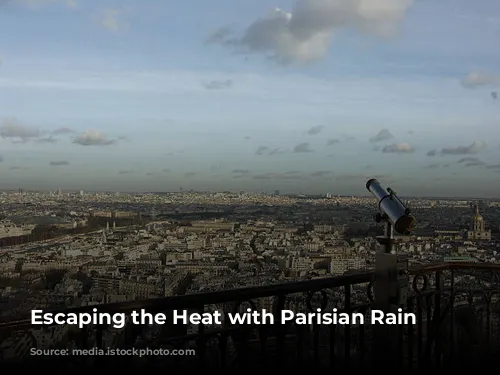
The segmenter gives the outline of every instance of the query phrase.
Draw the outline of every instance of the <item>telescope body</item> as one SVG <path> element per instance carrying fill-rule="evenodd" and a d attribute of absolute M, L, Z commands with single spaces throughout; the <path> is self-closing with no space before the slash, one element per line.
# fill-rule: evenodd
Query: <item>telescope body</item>
<path fill-rule="evenodd" d="M 378 201 L 378 205 L 379 209 L 386 217 L 393 226 L 396 232 L 403 235 L 407 235 L 412 232 L 416 223 L 416 219 L 410 215 L 409 210 L 391 189 L 384 189 L 377 179 L 370 179 L 366 184 L 367 190 L 371 192 Z"/>

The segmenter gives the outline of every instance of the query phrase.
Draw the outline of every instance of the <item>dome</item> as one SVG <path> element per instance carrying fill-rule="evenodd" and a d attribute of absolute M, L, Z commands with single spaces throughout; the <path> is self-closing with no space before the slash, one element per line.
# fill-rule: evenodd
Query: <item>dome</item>
<path fill-rule="evenodd" d="M 479 211 L 479 207 L 477 206 L 476 205 L 475 212 L 475 213 L 473 217 L 474 221 L 483 221 L 483 217 L 480 213 Z"/>

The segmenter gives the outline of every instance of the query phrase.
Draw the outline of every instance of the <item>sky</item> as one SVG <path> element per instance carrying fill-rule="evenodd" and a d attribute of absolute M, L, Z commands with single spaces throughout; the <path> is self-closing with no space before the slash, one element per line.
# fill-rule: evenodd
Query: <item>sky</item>
<path fill-rule="evenodd" d="M 148 191 L 209 190 L 310 193 L 365 194 L 365 180 L 375 177 L 404 196 L 464 196 L 500 198 L 500 79 L 500 2 L 496 0 L 211 0 L 169 1 L 135 0 L 0 0 L 0 189 Z"/>

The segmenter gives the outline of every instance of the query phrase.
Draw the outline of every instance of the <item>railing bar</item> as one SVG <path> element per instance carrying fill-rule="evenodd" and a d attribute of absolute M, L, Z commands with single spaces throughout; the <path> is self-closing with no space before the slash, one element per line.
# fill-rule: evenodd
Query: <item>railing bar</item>
<path fill-rule="evenodd" d="M 283 362 L 284 358 L 285 332 L 286 327 L 282 324 L 281 313 L 278 318 L 276 329 L 277 331 L 277 340 L 276 338 L 277 346 L 276 350 L 277 358 L 277 366 L 281 366 Z M 280 312 L 285 309 L 286 299 L 286 295 L 279 293 L 277 300 L 277 311 Z"/>
<path fill-rule="evenodd" d="M 343 325 L 344 331 L 345 341 L 344 350 L 345 368 L 349 368 L 351 356 L 351 325 Z M 346 312 L 350 313 L 352 312 L 351 303 L 351 285 L 347 283 L 344 287 L 344 303 Z"/>
<path fill-rule="evenodd" d="M 80 329 L 78 333 L 77 340 L 75 340 L 75 343 L 78 349 L 86 349 L 88 348 L 89 336 L 89 326 L 85 326 Z M 83 363 L 87 363 L 88 361 L 88 357 L 84 356 L 85 357 L 81 357 L 82 364 Z"/>
<path fill-rule="evenodd" d="M 312 325 L 313 335 L 313 354 L 315 363 L 319 363 L 320 359 L 320 347 L 319 342 L 320 336 L 319 338 L 320 330 L 320 326 L 315 322 L 314 321 Z"/>
<path fill-rule="evenodd" d="M 433 334 L 434 344 L 434 359 L 436 367 L 439 370 L 441 367 L 441 360 L 440 358 L 441 354 L 438 348 L 441 348 L 441 337 L 440 333 L 441 329 L 441 313 L 442 295 L 441 284 L 442 280 L 441 275 L 441 271 L 436 271 L 435 280 L 436 291 L 434 303 L 434 317 L 432 321 Z"/>
<path fill-rule="evenodd" d="M 412 372 L 413 366 L 414 356 L 414 346 L 415 348 L 414 341 L 415 337 L 414 336 L 414 328 L 412 324 L 407 327 L 408 331 L 408 335 L 407 352 L 408 359 L 407 359 L 409 371 Z M 410 297 L 408 298 L 407 307 L 409 312 L 413 313 L 414 311 L 414 303 L 415 297 Z"/>
<path fill-rule="evenodd" d="M 423 324 L 422 297 L 418 295 L 416 296 L 417 308 L 417 312 L 416 310 L 417 318 L 417 354 L 418 366 L 419 372 L 423 372 L 422 364 L 423 360 L 422 356 L 423 336 Z"/>
<path fill-rule="evenodd" d="M 335 325 L 331 325 L 329 330 L 330 352 L 330 356 L 329 360 L 330 364 L 330 368 L 331 370 L 335 370 L 335 361 L 336 363 L 335 357 L 336 353 L 335 352 L 336 344 L 335 346 L 336 340 L 335 341 L 336 336 L 336 332 L 337 326 Z"/>
<path fill-rule="evenodd" d="M 95 326 L 95 339 L 96 347 L 100 349 L 103 349 L 103 332 L 105 328 L 105 326 L 99 324 Z M 97 356 L 93 358 L 93 364 L 95 368 L 100 368 L 105 365 L 104 364 L 107 358 L 107 356 Z"/>
<path fill-rule="evenodd" d="M 228 335 L 224 333 L 223 333 L 218 336 L 219 340 L 220 361 L 220 366 L 222 370 L 226 370 L 227 368 L 227 347 Z"/>
<path fill-rule="evenodd" d="M 304 332 L 303 325 L 296 324 L 295 327 L 297 334 L 297 365 L 299 369 L 303 369 L 304 365 L 304 342 L 303 344 L 304 336 Z"/>
<path fill-rule="evenodd" d="M 434 323 L 432 311 L 432 299 L 433 295 L 428 295 L 425 297 L 426 303 L 426 339 L 424 357 L 425 355 L 425 362 L 429 368 L 431 358 L 431 350 L 433 341 Z"/>
<path fill-rule="evenodd" d="M 454 334 L 454 319 L 454 311 L 455 291 L 455 287 L 454 283 L 455 279 L 455 272 L 452 268 L 451 273 L 451 281 L 450 283 L 451 287 L 450 306 L 449 313 L 451 317 L 450 322 L 450 340 L 449 342 L 453 344 L 455 339 Z M 455 356 L 454 350 L 451 350 L 450 360 L 453 361 Z"/>
<path fill-rule="evenodd" d="M 206 345 L 208 338 L 205 336 L 203 334 L 205 330 L 205 324 L 201 323 L 197 325 L 198 329 L 198 333 L 199 333 L 197 342 L 198 354 L 198 365 L 201 370 L 205 367 L 205 359 Z M 205 311 L 205 305 L 203 304 L 196 309 L 199 314 L 203 314 Z"/>

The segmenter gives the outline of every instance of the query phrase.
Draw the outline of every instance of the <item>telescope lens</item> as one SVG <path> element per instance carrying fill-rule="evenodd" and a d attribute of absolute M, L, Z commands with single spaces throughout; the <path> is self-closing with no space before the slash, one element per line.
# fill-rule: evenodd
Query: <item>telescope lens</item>
<path fill-rule="evenodd" d="M 404 235 L 409 235 L 414 230 L 416 223 L 416 218 L 410 215 L 404 215 L 397 220 L 394 227 L 396 231 L 397 232 Z"/>

